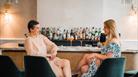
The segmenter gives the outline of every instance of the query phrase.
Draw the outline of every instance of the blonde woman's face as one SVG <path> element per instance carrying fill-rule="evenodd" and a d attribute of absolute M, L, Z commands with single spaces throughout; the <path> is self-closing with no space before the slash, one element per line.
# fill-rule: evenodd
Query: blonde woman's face
<path fill-rule="evenodd" d="M 103 29 L 106 35 L 108 35 L 110 33 L 109 28 L 105 25 L 104 24 L 104 29 Z"/>
<path fill-rule="evenodd" d="M 40 24 L 36 24 L 38 25 L 35 25 L 34 29 L 31 29 L 31 32 L 36 34 L 39 33 L 40 29 Z"/>

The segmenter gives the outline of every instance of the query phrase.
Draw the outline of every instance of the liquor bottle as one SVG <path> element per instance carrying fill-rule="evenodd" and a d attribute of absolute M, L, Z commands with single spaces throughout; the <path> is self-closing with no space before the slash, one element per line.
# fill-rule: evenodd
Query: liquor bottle
<path fill-rule="evenodd" d="M 58 37 L 58 40 L 63 40 L 63 37 L 61 33 L 60 33 Z"/>
<path fill-rule="evenodd" d="M 52 40 L 55 40 L 56 34 L 54 31 L 53 34 Z"/>
<path fill-rule="evenodd" d="M 101 33 L 101 28 L 99 28 L 98 33 L 99 37 Z"/>
<path fill-rule="evenodd" d="M 99 28 L 98 33 L 98 41 L 100 41 L 101 29 L 102 28 Z"/>
<path fill-rule="evenodd" d="M 53 32 L 52 34 L 52 29 L 48 29 L 50 30 L 49 33 L 50 31 L 49 35 L 49 39 L 52 40 L 53 36 L 52 38 L 53 34 L 52 36 Z"/>
<path fill-rule="evenodd" d="M 46 29 L 46 35 L 49 39 L 50 33 L 49 27 L 48 26 Z"/>
<path fill-rule="evenodd" d="M 94 40 L 95 34 L 94 28 L 95 29 L 96 28 L 92 27 L 91 32 L 91 40 Z"/>
<path fill-rule="evenodd" d="M 64 40 L 63 37 L 63 33 L 60 33 L 59 36 L 58 40 L 59 39 L 60 40 Z"/>
<path fill-rule="evenodd" d="M 77 32 L 74 33 L 75 37 L 75 38 L 73 39 L 78 40 Z"/>
<path fill-rule="evenodd" d="M 73 29 L 71 29 L 70 36 L 74 36 Z"/>
<path fill-rule="evenodd" d="M 83 37 L 82 32 L 83 30 L 81 26 L 79 29 L 78 35 L 79 33 L 79 39 L 81 39 L 82 41 Z"/>
<path fill-rule="evenodd" d="M 63 39 L 66 40 L 67 39 L 66 34 L 66 30 L 64 28 L 63 35 Z"/>
<path fill-rule="evenodd" d="M 88 40 L 89 36 L 88 35 L 89 31 L 87 26 L 85 29 L 85 40 Z"/>
<path fill-rule="evenodd" d="M 54 33 L 53 34 L 53 40 L 58 40 L 59 39 L 58 34 L 58 32 L 59 34 L 58 29 L 55 29 Z"/>
<path fill-rule="evenodd" d="M 85 40 L 86 31 L 85 28 L 83 28 L 82 33 L 82 39 Z"/>
<path fill-rule="evenodd" d="M 96 40 L 97 42 L 98 38 L 98 31 L 96 27 L 95 29 L 95 35 L 94 40 Z"/>
<path fill-rule="evenodd" d="M 46 31 L 45 27 L 42 27 L 40 31 L 42 35 L 43 34 L 45 37 L 46 35 Z"/>
<path fill-rule="evenodd" d="M 67 29 L 66 36 L 68 40 L 70 38 L 70 34 L 68 30 Z"/>
<path fill-rule="evenodd" d="M 75 38 L 75 35 L 73 29 L 71 29 L 70 36 L 70 37 Z"/>

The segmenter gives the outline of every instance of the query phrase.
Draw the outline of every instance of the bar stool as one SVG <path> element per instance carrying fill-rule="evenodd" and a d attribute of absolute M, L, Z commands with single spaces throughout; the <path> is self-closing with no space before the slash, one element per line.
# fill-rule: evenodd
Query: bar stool
<path fill-rule="evenodd" d="M 124 77 L 124 73 L 125 63 L 125 58 L 121 58 L 123 57 L 119 58 L 111 58 L 105 59 L 99 67 L 94 77 Z"/>
<path fill-rule="evenodd" d="M 52 69 L 51 68 L 51 67 L 48 62 L 44 57 L 32 56 L 24 56 L 25 71 L 25 77 L 56 77 Z"/>
<path fill-rule="evenodd" d="M 0 77 L 23 77 L 23 75 L 18 69 L 14 63 L 11 59 L 10 57 L 1 55 L 0 58 Z"/>

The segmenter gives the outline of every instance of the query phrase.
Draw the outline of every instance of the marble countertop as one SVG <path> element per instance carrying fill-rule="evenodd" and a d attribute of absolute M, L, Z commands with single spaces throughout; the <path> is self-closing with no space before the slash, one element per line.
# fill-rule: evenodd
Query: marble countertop
<path fill-rule="evenodd" d="M 18 43 L 23 43 L 24 39 L 25 38 L 20 38 L 16 39 L 12 38 L 14 39 L 8 39 L 10 38 L 4 39 L 0 38 L 0 51 L 5 50 L 25 50 L 24 47 L 20 47 L 19 48 Z M 83 52 L 85 51 L 90 52 L 92 51 L 92 52 L 96 51 L 94 52 L 99 52 L 101 49 L 97 47 L 92 47 L 78 46 L 58 46 L 58 51 L 66 51 L 73 52 L 71 51 L 75 52 L 73 51 L 78 52 L 82 51 L 80 52 L 84 51 Z M 134 53 L 138 53 L 138 40 L 137 42 L 133 41 L 135 42 L 123 42 L 122 44 L 122 48 L 121 46 L 122 50 L 120 51 L 125 52 Z"/>
<path fill-rule="evenodd" d="M 92 51 L 99 52 L 101 49 L 97 47 L 90 47 L 78 46 L 58 46 L 58 51 L 77 51 L 75 52 L 80 51 Z"/>
<path fill-rule="evenodd" d="M 92 51 L 99 52 L 101 49 L 97 47 L 91 47 L 77 46 L 58 46 L 58 51 L 77 51 L 75 52 L 80 51 Z M 19 47 L 19 46 L 15 44 L 11 45 L 12 44 L 6 45 L 8 44 L 1 46 L 0 45 L 0 50 L 25 50 L 24 47 Z"/>
<path fill-rule="evenodd" d="M 100 52 L 101 49 L 97 47 L 91 47 L 77 46 L 58 46 L 58 51 L 62 51 L 71 52 Z M 0 45 L 0 49 L 1 51 L 6 50 L 17 50 L 15 51 L 25 50 L 24 47 L 19 47 L 17 43 L 7 43 L 9 44 Z M 138 53 L 138 50 L 127 49 L 123 49 L 125 50 L 122 50 L 122 52 L 131 53 Z"/>

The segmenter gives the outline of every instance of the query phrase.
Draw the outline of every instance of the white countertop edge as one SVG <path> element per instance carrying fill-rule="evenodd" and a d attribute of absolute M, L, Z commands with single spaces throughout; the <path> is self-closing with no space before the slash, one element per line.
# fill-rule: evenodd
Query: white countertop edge
<path fill-rule="evenodd" d="M 79 47 L 81 48 L 77 47 L 59 47 L 58 51 L 61 52 L 59 51 L 70 52 L 100 52 L 101 49 L 100 48 L 88 47 Z M 25 50 L 24 47 L 17 47 L 19 48 L 16 47 L 14 48 L 0 48 L 1 52 L 3 50 Z M 132 53 L 130 52 L 134 53 L 138 53 L 138 50 L 127 49 L 125 50 L 121 50 L 121 52 L 129 52 Z"/>

